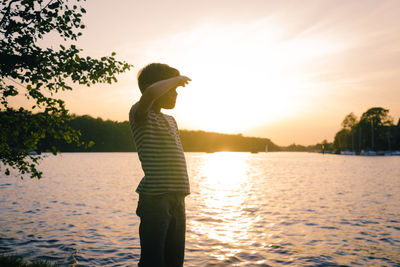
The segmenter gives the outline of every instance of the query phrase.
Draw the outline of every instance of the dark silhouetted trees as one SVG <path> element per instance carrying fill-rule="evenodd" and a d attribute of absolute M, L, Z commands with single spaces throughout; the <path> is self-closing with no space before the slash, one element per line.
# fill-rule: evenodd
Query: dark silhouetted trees
<path fill-rule="evenodd" d="M 240 134 L 235 135 L 229 134 L 223 134 L 210 132 L 198 131 L 193 131 L 181 130 L 180 134 L 182 145 L 185 151 L 189 151 L 208 152 L 227 151 L 244 152 L 265 152 L 266 146 L 268 147 L 268 151 L 278 151 L 281 149 L 267 138 L 245 137 Z"/>
<path fill-rule="evenodd" d="M 78 0 L 71 2 L 60 0 L 43 1 L 39 0 L 11 0 L 0 2 L 0 113 L 0 159 L 4 165 L 0 165 L 0 171 L 9 174 L 9 167 L 16 169 L 22 174 L 26 173 L 33 177 L 41 178 L 41 173 L 36 168 L 40 157 L 30 155 L 29 151 L 38 149 L 39 142 L 44 138 L 58 140 L 47 148 L 55 154 L 59 149 L 57 145 L 63 142 L 74 142 L 81 144 L 78 133 L 66 123 L 71 119 L 65 106 L 64 101 L 55 97 L 57 92 L 67 90 L 72 90 L 71 83 L 90 86 L 96 83 L 109 83 L 116 82 L 116 74 L 129 70 L 132 66 L 125 62 L 117 61 L 114 57 L 115 53 L 96 59 L 86 56 L 82 56 L 82 51 L 74 43 L 80 35 L 85 26 L 82 21 L 82 16 L 87 11 L 78 4 L 83 0 Z M 22 106 L 9 105 L 9 100 L 16 95 L 22 95 L 31 106 L 28 110 Z M 37 43 L 50 34 L 52 39 L 52 46 L 46 47 Z M 33 115 L 32 110 L 40 111 Z"/>
<path fill-rule="evenodd" d="M 64 140 L 55 139 L 50 137 L 44 138 L 39 144 L 39 149 L 44 152 L 55 145 L 63 152 L 129 152 L 136 151 L 128 121 L 122 122 L 116 122 L 108 120 L 105 121 L 99 118 L 96 119 L 89 116 L 78 116 L 67 123 L 75 130 L 80 132 L 80 139 L 91 146 L 86 145 L 78 146 L 73 143 L 69 143 Z M 181 130 L 180 134 L 182 145 L 185 151 L 190 152 L 215 152 L 219 151 L 264 152 L 267 145 L 269 151 L 280 151 L 279 147 L 266 138 L 245 137 L 240 134 L 236 135 L 215 133 L 210 132 Z"/>
<path fill-rule="evenodd" d="M 373 150 L 377 151 L 394 150 L 400 150 L 399 131 L 399 127 L 400 119 L 397 126 L 393 124 L 393 120 L 389 115 L 389 110 L 379 107 L 373 107 L 363 113 L 359 121 L 357 119 L 353 113 L 348 114 L 342 122 L 342 129 L 336 133 L 334 141 L 334 148 L 339 151 L 350 150 L 359 152 L 363 150 Z"/>

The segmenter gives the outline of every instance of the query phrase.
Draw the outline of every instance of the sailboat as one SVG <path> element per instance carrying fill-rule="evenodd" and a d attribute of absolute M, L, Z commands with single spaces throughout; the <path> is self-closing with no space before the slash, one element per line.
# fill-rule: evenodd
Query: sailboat
<path fill-rule="evenodd" d="M 360 154 L 360 155 L 369 156 L 375 156 L 378 154 L 373 150 L 374 148 L 374 136 L 373 121 L 371 121 L 371 149 L 362 150 Z"/>

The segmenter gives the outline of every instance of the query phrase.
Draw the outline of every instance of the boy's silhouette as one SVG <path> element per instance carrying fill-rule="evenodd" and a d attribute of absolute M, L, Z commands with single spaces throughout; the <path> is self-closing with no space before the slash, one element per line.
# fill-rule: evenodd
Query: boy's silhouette
<path fill-rule="evenodd" d="M 141 250 L 139 266 L 153 266 L 157 267 L 168 266 L 183 266 L 184 256 L 186 223 L 184 198 L 190 193 L 189 182 L 186 167 L 186 163 L 180 140 L 176 120 L 171 116 L 161 113 L 161 108 L 170 109 L 175 107 L 177 95 L 176 88 L 180 86 L 185 86 L 191 80 L 187 77 L 180 75 L 179 71 L 165 64 L 151 63 L 141 70 L 138 75 L 138 82 L 142 95 L 139 101 L 133 105 L 129 113 L 129 117 L 131 128 L 144 173 L 143 177 L 136 190 L 139 195 L 139 199 L 136 213 L 140 218 L 139 230 Z"/>

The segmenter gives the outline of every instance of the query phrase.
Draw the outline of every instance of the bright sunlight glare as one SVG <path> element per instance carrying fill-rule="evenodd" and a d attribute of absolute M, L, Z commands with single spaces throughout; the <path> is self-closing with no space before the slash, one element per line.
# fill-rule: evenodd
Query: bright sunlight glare
<path fill-rule="evenodd" d="M 241 207 L 246 204 L 248 196 L 245 192 L 248 185 L 247 177 L 248 175 L 248 166 L 247 162 L 249 157 L 249 153 L 218 152 L 220 153 L 206 154 L 202 155 L 205 159 L 202 170 L 205 176 L 200 178 L 201 179 L 199 188 L 202 190 L 212 190 L 218 193 L 204 199 L 204 203 L 200 203 L 203 207 L 202 211 L 206 217 L 211 217 L 216 221 L 224 221 L 224 227 L 210 227 L 210 223 L 198 222 L 192 222 L 191 227 L 195 229 L 199 232 L 209 236 L 209 238 L 223 242 L 230 243 L 241 238 L 247 238 L 247 231 L 252 223 L 250 220 L 243 219 L 241 215 Z"/>
<path fill-rule="evenodd" d="M 167 62 L 180 69 L 181 73 L 190 77 L 193 81 L 189 88 L 178 89 L 179 97 L 176 108 L 172 113 L 179 119 L 182 128 L 187 128 L 229 133 L 236 133 L 301 113 L 312 100 L 314 95 L 322 93 L 314 85 L 317 81 L 312 81 L 312 75 L 307 74 L 308 64 L 314 59 L 334 53 L 343 48 L 344 44 L 338 46 L 332 36 L 325 38 L 321 36 L 314 36 L 310 33 L 296 36 L 288 36 L 283 27 L 278 25 L 271 19 L 263 19 L 251 23 L 226 25 L 215 23 L 202 24 L 190 31 L 167 37 L 153 43 L 153 46 L 146 49 L 148 58 L 163 51 L 162 55 L 153 61 Z M 171 54 L 178 56 L 171 58 Z"/>

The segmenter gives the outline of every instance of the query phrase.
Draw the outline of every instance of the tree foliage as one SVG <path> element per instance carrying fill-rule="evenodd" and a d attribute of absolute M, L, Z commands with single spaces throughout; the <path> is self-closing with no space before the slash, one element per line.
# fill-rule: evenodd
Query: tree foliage
<path fill-rule="evenodd" d="M 346 115 L 342 123 L 342 128 L 348 130 L 349 130 L 355 126 L 358 122 L 357 123 L 357 118 L 352 111 L 350 114 Z"/>
<path fill-rule="evenodd" d="M 379 107 L 375 107 L 369 109 L 363 113 L 360 119 L 359 126 L 357 130 L 360 131 L 361 138 L 363 147 L 364 147 L 374 150 L 389 150 L 389 142 L 393 135 L 394 128 L 393 125 L 393 119 L 389 115 L 389 110 Z"/>
<path fill-rule="evenodd" d="M 74 129 L 81 133 L 80 139 L 88 144 L 92 141 L 91 146 L 84 145 L 78 147 L 72 143 L 68 143 L 64 140 L 55 140 L 51 137 L 47 137 L 40 141 L 38 145 L 38 150 L 45 151 L 55 144 L 63 152 L 134 152 L 136 149 L 132 135 L 129 122 L 128 121 L 118 122 L 96 118 L 85 115 L 86 116 L 77 116 L 67 123 Z M 180 130 L 180 137 L 184 151 L 189 152 L 206 152 L 229 151 L 254 152 L 264 152 L 267 144 L 269 151 L 279 151 L 280 147 L 274 144 L 269 138 L 246 137 L 239 134 L 223 134 L 210 132 L 198 131 Z"/>
<path fill-rule="evenodd" d="M 377 150 L 383 150 L 400 149 L 400 141 L 399 136 L 400 130 L 399 125 L 395 126 L 393 123 L 393 119 L 389 115 L 389 110 L 381 107 L 373 107 L 363 113 L 359 121 L 358 121 L 353 113 L 348 114 L 342 122 L 342 129 L 335 134 L 334 145 L 335 149 L 340 150 L 351 150 L 359 152 L 366 149 Z"/>
<path fill-rule="evenodd" d="M 74 129 L 67 123 L 71 118 L 63 100 L 56 98 L 57 91 L 72 90 L 72 83 L 90 86 L 97 83 L 107 83 L 118 82 L 115 75 L 128 70 L 133 66 L 125 62 L 117 61 L 114 57 L 116 53 L 96 59 L 89 56 L 82 56 L 82 50 L 77 47 L 75 43 L 85 27 L 82 21 L 83 14 L 87 12 L 80 4 L 81 0 L 70 1 L 56 0 L 1 0 L 0 5 L 0 107 L 1 114 L 0 121 L 0 158 L 4 165 L 0 165 L 0 170 L 9 175 L 9 167 L 19 170 L 21 174 L 29 173 L 31 177 L 41 178 L 42 173 L 36 169 L 40 157 L 28 154 L 32 150 L 36 150 L 39 141 L 47 137 L 68 142 L 83 143 L 79 139 L 79 131 Z M 53 33 L 62 39 L 58 48 L 40 46 L 37 42 Z M 10 104 L 10 98 L 21 95 L 32 103 L 31 109 L 27 109 L 20 106 L 16 107 Z M 59 148 L 52 146 L 49 150 L 56 154 Z M 39 111 L 34 115 L 33 110 Z"/>
<path fill-rule="evenodd" d="M 234 135 L 200 131 L 189 131 L 181 130 L 180 135 L 182 145 L 185 151 L 202 152 L 232 151 L 239 152 L 265 152 L 266 146 L 268 147 L 268 151 L 279 151 L 280 147 L 275 144 L 268 138 L 246 137 L 239 134 Z"/>

